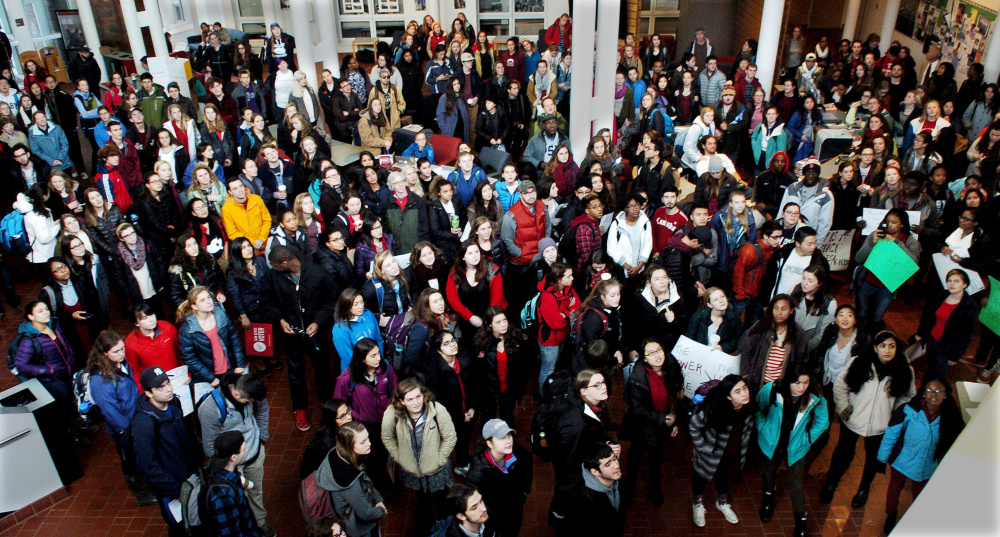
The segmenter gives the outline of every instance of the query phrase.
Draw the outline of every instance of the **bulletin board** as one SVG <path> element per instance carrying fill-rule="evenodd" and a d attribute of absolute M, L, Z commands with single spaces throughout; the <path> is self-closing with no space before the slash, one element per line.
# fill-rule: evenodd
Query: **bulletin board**
<path fill-rule="evenodd" d="M 997 9 L 966 0 L 902 0 L 896 24 L 896 30 L 925 44 L 934 43 L 940 44 L 942 48 L 942 60 L 953 64 L 956 71 L 956 78 L 964 78 L 969 66 L 981 61 L 990 31 L 997 18 Z"/>

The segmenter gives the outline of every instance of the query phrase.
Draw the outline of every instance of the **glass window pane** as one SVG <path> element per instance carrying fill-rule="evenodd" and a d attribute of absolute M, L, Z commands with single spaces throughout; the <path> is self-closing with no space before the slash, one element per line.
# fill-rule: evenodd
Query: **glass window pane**
<path fill-rule="evenodd" d="M 676 33 L 678 26 L 678 19 L 665 17 L 656 17 L 654 25 L 654 33 L 661 34 Z"/>
<path fill-rule="evenodd" d="M 262 22 L 246 22 L 242 24 L 242 30 L 252 36 L 262 36 L 267 32 L 265 24 Z"/>
<path fill-rule="evenodd" d="M 544 20 L 540 19 L 519 19 L 515 21 L 515 34 L 523 38 L 527 38 L 533 41 L 538 36 L 538 32 L 546 27 Z"/>
<path fill-rule="evenodd" d="M 638 29 L 637 30 L 637 34 L 642 35 L 646 35 L 649 33 L 648 30 L 650 26 L 650 17 L 641 17 L 639 21 Z"/>
<path fill-rule="evenodd" d="M 510 12 L 510 0 L 479 0 L 479 9 L 480 13 L 499 12 Z"/>
<path fill-rule="evenodd" d="M 376 21 L 376 35 L 383 37 L 391 37 L 397 32 L 403 33 L 405 30 L 405 22 L 401 20 L 396 21 Z"/>
<path fill-rule="evenodd" d="M 341 22 L 341 37 L 346 38 L 371 37 L 371 30 L 370 23 L 366 21 L 362 22 Z"/>
<path fill-rule="evenodd" d="M 515 0 L 515 12 L 524 13 L 539 13 L 544 12 L 544 0 Z"/>
<path fill-rule="evenodd" d="M 241 17 L 263 17 L 263 9 L 261 0 L 238 0 L 238 6 Z"/>
<path fill-rule="evenodd" d="M 643 0 L 641 1 L 640 10 L 643 11 L 647 11 L 651 9 L 651 0 Z"/>
<path fill-rule="evenodd" d="M 369 4 L 368 0 L 340 0 L 340 14 L 364 14 L 369 13 Z"/>
<path fill-rule="evenodd" d="M 484 31 L 489 36 L 494 36 L 500 39 L 506 39 L 506 37 L 510 35 L 509 30 L 509 21 L 505 19 L 496 20 L 482 19 L 480 21 L 480 30 Z"/>

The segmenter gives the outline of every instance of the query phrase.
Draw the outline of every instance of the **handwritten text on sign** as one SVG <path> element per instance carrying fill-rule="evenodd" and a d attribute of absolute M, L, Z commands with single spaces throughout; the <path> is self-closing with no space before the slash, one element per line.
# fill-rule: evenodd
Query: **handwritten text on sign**
<path fill-rule="evenodd" d="M 712 350 L 707 346 L 694 341 L 682 335 L 673 349 L 672 354 L 680 365 L 684 379 L 684 393 L 687 398 L 693 398 L 695 390 L 703 383 L 715 379 L 721 379 L 727 375 L 739 373 L 740 357 L 727 354 L 719 350 Z"/>
<path fill-rule="evenodd" d="M 829 262 L 831 271 L 835 271 L 848 270 L 851 259 L 850 253 L 851 249 L 851 245 L 855 230 L 831 230 L 827 234 L 820 249 Z"/>

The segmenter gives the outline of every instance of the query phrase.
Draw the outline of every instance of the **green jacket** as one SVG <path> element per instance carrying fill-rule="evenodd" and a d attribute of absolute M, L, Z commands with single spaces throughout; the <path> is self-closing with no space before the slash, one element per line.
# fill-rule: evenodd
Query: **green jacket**
<path fill-rule="evenodd" d="M 415 194 L 408 190 L 408 195 L 406 200 L 405 207 L 401 208 L 392 190 L 387 192 L 387 196 L 382 200 L 382 204 L 385 209 L 385 233 L 391 233 L 398 243 L 398 254 L 406 253 L 411 251 L 419 241 L 429 241 L 429 228 L 426 204 Z"/>

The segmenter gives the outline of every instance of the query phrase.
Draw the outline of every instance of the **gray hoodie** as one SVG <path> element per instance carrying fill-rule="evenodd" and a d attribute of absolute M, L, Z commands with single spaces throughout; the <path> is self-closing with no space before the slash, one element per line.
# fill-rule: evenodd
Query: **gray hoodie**
<path fill-rule="evenodd" d="M 603 493 L 607 495 L 610 503 L 617 512 L 620 508 L 620 493 L 618 489 L 618 481 L 616 481 L 609 487 L 604 486 L 591 472 L 581 465 L 585 486 L 590 489 L 599 493 Z"/>
<path fill-rule="evenodd" d="M 320 488 L 330 491 L 334 513 L 344 522 L 346 534 L 350 536 L 366 535 L 377 526 L 379 520 L 386 516 L 386 511 L 374 506 L 384 500 L 363 468 L 357 468 L 342 459 L 333 449 L 330 454 L 325 458 L 316 473 L 316 482 Z"/>

